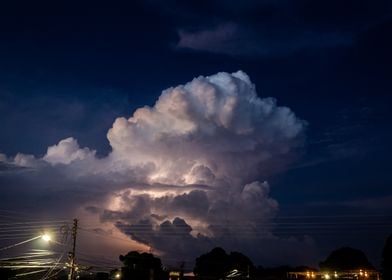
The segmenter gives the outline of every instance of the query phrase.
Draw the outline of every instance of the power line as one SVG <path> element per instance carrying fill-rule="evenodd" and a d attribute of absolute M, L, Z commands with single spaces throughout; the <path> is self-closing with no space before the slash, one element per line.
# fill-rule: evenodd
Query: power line
<path fill-rule="evenodd" d="M 53 270 L 54 272 L 54 269 L 56 269 L 60 263 L 60 262 L 63 257 L 65 253 L 64 251 L 63 253 L 57 260 L 55 264 L 52 268 L 48 270 L 47 274 L 44 275 L 41 279 L 41 280 L 45 280 L 50 278 L 49 275 L 50 277 L 50 272 L 51 274 Z M 53 277 L 52 275 L 51 277 Z"/>
<path fill-rule="evenodd" d="M 1 248 L 0 247 L 0 251 L 2 251 L 18 246 L 32 241 L 37 239 L 41 237 L 42 236 L 37 236 L 32 238 L 31 238 L 27 240 L 17 243 Z"/>
<path fill-rule="evenodd" d="M 40 270 L 29 272 L 16 274 L 15 277 L 19 277 L 35 274 L 40 273 L 46 271 L 46 269 L 41 269 L 43 270 Z"/>
<path fill-rule="evenodd" d="M 130 239 L 126 239 L 118 237 L 107 235 L 100 233 L 96 232 L 92 229 L 79 228 L 80 230 L 90 233 L 94 234 L 103 238 L 106 238 L 118 240 L 129 242 L 133 240 Z"/>

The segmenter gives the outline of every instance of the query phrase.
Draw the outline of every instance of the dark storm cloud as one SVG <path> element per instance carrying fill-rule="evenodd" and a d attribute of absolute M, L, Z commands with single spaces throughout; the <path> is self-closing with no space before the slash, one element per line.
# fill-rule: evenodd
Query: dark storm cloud
<path fill-rule="evenodd" d="M 279 238 L 263 233 L 256 229 L 253 234 L 248 227 L 242 227 L 237 225 L 235 233 L 227 228 L 218 227 L 217 231 L 224 233 L 213 236 L 206 236 L 201 234 L 191 235 L 193 228 L 182 219 L 177 217 L 172 220 L 174 221 L 167 220 L 156 226 L 148 220 L 142 220 L 133 224 L 128 224 L 121 222 L 115 224 L 122 232 L 160 252 L 164 252 L 164 257 L 170 259 L 169 264 L 173 264 L 179 261 L 186 260 L 191 261 L 201 254 L 216 246 L 220 246 L 232 250 L 241 250 L 251 257 L 255 263 L 261 263 L 269 265 L 273 264 L 284 263 L 286 259 L 297 259 L 293 264 L 312 263 L 311 259 L 316 253 L 314 241 L 307 236 L 302 239 L 288 238 Z M 271 254 L 268 252 L 278 252 L 278 254 Z"/>
<path fill-rule="evenodd" d="M 148 220 L 142 220 L 134 224 L 125 224 L 119 221 L 116 225 L 119 229 L 136 240 L 150 246 L 159 252 L 164 252 L 167 257 L 174 258 L 177 262 L 184 259 L 191 260 L 208 248 L 211 244 L 207 237 L 200 235 L 195 237 L 191 235 L 192 227 L 186 223 L 183 219 L 177 217 L 172 220 L 174 221 L 165 220 L 156 227 Z"/>
<path fill-rule="evenodd" d="M 209 207 L 209 203 L 208 198 L 206 192 L 199 190 L 194 190 L 187 194 L 183 194 L 175 197 L 173 201 L 173 207 L 179 209 L 184 212 L 184 213 L 189 215 L 200 216 L 207 215 Z"/>

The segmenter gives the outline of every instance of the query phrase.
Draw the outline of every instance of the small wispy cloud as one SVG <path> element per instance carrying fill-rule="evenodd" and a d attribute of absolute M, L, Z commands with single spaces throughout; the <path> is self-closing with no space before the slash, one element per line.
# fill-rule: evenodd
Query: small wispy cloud
<path fill-rule="evenodd" d="M 336 31 L 326 31 L 320 32 L 300 28 L 288 27 L 285 29 L 268 30 L 263 28 L 256 30 L 248 26 L 231 22 L 224 22 L 210 28 L 203 28 L 195 31 L 182 29 L 178 29 L 178 36 L 177 49 L 184 49 L 239 56 L 250 56 L 254 55 L 259 56 L 270 55 L 268 56 L 283 55 L 306 49 L 332 47 L 349 44 L 352 39 L 352 35 Z"/>

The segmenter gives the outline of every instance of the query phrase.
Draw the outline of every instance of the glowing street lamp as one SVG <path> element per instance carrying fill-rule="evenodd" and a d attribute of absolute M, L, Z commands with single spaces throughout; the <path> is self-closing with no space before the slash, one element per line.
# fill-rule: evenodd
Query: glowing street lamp
<path fill-rule="evenodd" d="M 50 242 L 52 239 L 50 235 L 45 233 L 45 235 L 44 233 L 41 237 L 43 241 L 44 240 L 46 242 Z"/>

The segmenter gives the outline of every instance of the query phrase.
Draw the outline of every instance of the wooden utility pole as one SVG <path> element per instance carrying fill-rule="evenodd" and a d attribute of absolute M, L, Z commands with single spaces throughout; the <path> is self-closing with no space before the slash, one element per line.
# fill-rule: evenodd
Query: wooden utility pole
<path fill-rule="evenodd" d="M 76 242 L 77 230 L 78 220 L 76 219 L 73 220 L 72 235 L 73 243 L 72 248 L 72 252 L 70 252 L 70 269 L 68 277 L 68 280 L 73 280 L 76 278 L 75 271 L 75 266 L 76 268 L 75 261 L 75 256 Z"/>

